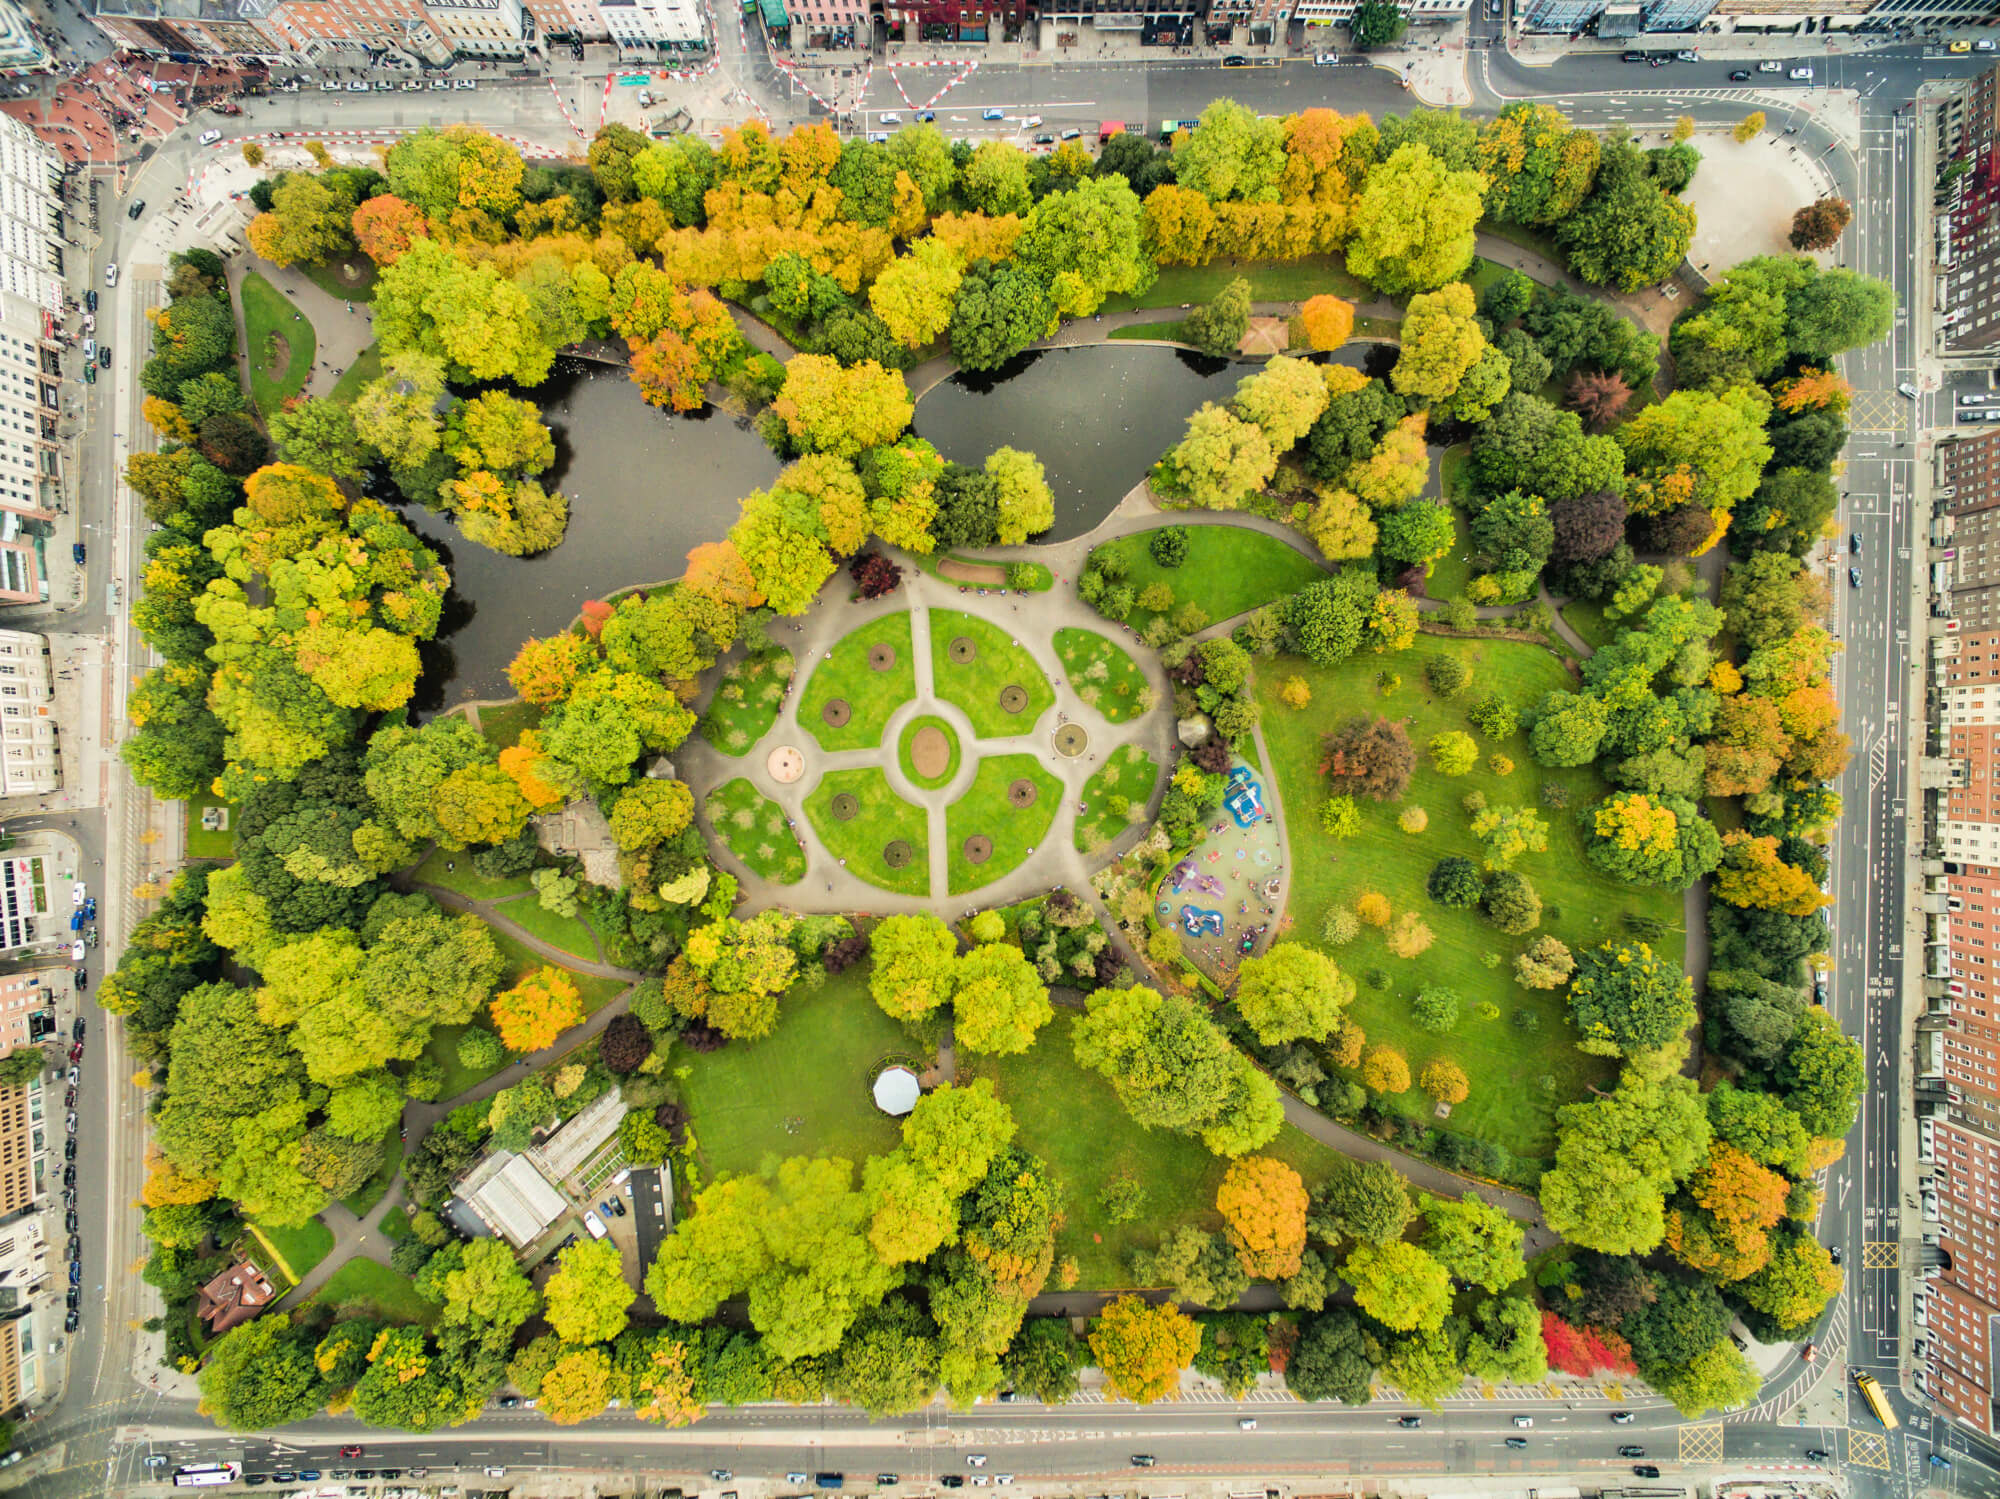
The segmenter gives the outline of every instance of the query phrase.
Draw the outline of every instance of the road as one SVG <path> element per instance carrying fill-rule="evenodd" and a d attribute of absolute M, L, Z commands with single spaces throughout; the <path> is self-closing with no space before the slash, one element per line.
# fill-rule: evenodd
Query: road
<path fill-rule="evenodd" d="M 687 1433 L 661 1434 L 614 1415 L 575 1432 L 553 1429 L 529 1412 L 495 1413 L 456 1431 L 393 1439 L 326 1417 L 288 1430 L 282 1447 L 218 1436 L 187 1405 L 149 1393 L 132 1371 L 140 1287 L 129 1269 L 143 1249 L 133 1204 L 143 1150 L 136 1094 L 122 1083 L 131 1070 L 98 1023 L 84 1068 L 79 1160 L 87 1286 L 109 1285 L 70 1344 L 67 1394 L 23 1431 L 24 1446 L 59 1450 L 56 1468 L 37 1474 L 35 1492 L 53 1499 L 104 1492 L 140 1476 L 148 1431 L 185 1455 L 241 1451 L 254 1469 L 331 1465 L 342 1441 L 365 1442 L 370 1465 L 657 1466 L 669 1442 L 675 1470 L 951 1472 L 965 1450 L 993 1449 L 991 1470 L 1050 1476 L 1124 1472 L 1132 1451 L 1156 1453 L 1161 1473 L 1325 1474 L 1484 1470 L 1528 1473 L 1618 1471 L 1615 1446 L 1635 1441 L 1669 1473 L 1680 1456 L 1729 1463 L 1799 1463 L 1807 1446 L 1850 1457 L 1849 1481 L 1864 1494 L 1921 1488 L 1932 1431 L 1913 1407 L 1880 1466 L 1866 1415 L 1851 1411 L 1863 1451 L 1843 1449 L 1840 1435 L 1790 1423 L 1808 1369 L 1794 1360 L 1776 1372 L 1758 1406 L 1718 1426 L 1683 1427 L 1669 1410 L 1641 1410 L 1633 1427 L 1611 1427 L 1603 1411 L 1558 1413 L 1540 1406 L 1526 1452 L 1506 1450 L 1507 1418 L 1490 1404 L 1426 1417 L 1422 1431 L 1393 1429 L 1386 1413 L 1289 1405 L 1001 1407 L 875 1423 L 847 1409 L 724 1411 Z M 1829 1005 L 1868 1050 L 1869 1095 L 1846 1158 L 1830 1171 L 1822 1236 L 1843 1248 L 1852 1287 L 1822 1345 L 1897 1386 L 1902 1335 L 1895 1271 L 1863 1270 L 1865 1244 L 1899 1238 L 1903 1035 L 1896 983 L 1903 931 L 1906 753 L 1900 732 L 1911 597 L 1906 571 L 1919 523 L 1908 504 L 1915 420 L 1938 410 L 1930 394 L 1919 409 L 1857 398 L 1857 413 L 1892 413 L 1853 434 L 1842 523 L 1861 538 L 1861 587 L 1840 591 L 1840 695 L 1858 754 L 1841 787 L 1846 807 L 1835 852 L 1835 963 Z M 1469 72 L 1483 111 L 1516 97 L 1548 98 L 1584 123 L 1663 128 L 1685 112 L 1705 124 L 1731 123 L 1752 107 L 1799 126 L 1799 149 L 1823 156 L 1858 215 L 1846 242 L 1850 264 L 1891 281 L 1906 306 L 1916 296 L 1912 218 L 1923 191 L 1903 104 L 1923 80 L 1972 73 L 1981 63 L 1906 48 L 1812 60 L 1822 85 L 1861 94 L 1861 151 L 1856 155 L 1812 114 L 1816 90 L 1729 85 L 1727 63 L 1640 72 L 1601 55 L 1530 69 L 1496 48 L 1476 53 Z M 1225 93 L 1269 114 L 1316 104 L 1381 114 L 1413 103 L 1392 73 L 1366 65 L 1229 69 L 1206 63 L 1146 67 L 1076 64 L 1050 68 L 985 67 L 938 102 L 939 124 L 977 138 L 984 108 L 1043 116 L 1047 128 L 1192 117 Z M 111 576 L 131 577 L 144 522 L 127 494 L 115 507 L 112 476 L 139 424 L 133 366 L 121 359 L 114 379 L 87 388 L 81 491 L 86 521 L 114 544 L 92 544 L 84 605 L 74 612 L 22 611 L 16 625 L 102 635 L 117 642 L 116 681 L 144 668 L 144 648 L 104 605 Z M 546 85 L 453 94 L 342 100 L 346 129 L 409 128 L 448 114 L 556 140 L 564 129 Z M 109 811 L 51 818 L 115 873 L 105 887 L 107 953 L 130 931 L 126 895 L 143 871 L 143 802 L 114 790 Z M 1886 396 L 1914 367 L 1908 321 L 1899 319 L 1894 339 L 1845 360 L 1845 371 L 1861 392 Z M 167 144 L 128 189 L 161 205 L 201 157 L 184 139 Z M 142 301 L 158 284 L 128 275 L 99 314 L 127 351 L 142 346 Z M 812 112 L 760 55 L 725 43 L 726 61 L 786 116 Z M 105 235 L 75 289 L 98 285 L 105 260 L 125 261 L 139 231 L 106 194 Z M 244 123 L 253 130 L 313 128 L 324 106 L 304 93 L 261 102 Z M 911 109 L 884 73 L 860 102 L 864 112 Z M 1990 1491 L 1992 1474 L 1960 1466 L 1950 1483 Z M 1956 1458 L 1974 1446 L 1955 1433 L 1946 1442 Z M 1256 1415 L 1257 1431 L 1236 1428 L 1240 1413 Z"/>

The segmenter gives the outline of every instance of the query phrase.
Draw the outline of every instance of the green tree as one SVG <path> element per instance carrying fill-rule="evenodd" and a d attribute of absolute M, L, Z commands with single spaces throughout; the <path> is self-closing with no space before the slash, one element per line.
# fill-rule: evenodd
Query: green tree
<path fill-rule="evenodd" d="M 295 1333 L 285 1318 L 268 1316 L 233 1329 L 213 1346 L 199 1377 L 203 1412 L 234 1431 L 266 1430 L 317 1414 L 327 1394 L 313 1359 L 313 1340 Z"/>
<path fill-rule="evenodd" d="M 1362 51 L 1391 46 L 1401 40 L 1407 29 L 1407 22 L 1400 7 L 1391 0 L 1363 0 L 1356 7 L 1349 21 L 1349 27 L 1355 46 Z"/>
<path fill-rule="evenodd" d="M 335 478 L 355 479 L 364 472 L 362 449 L 351 410 L 346 404 L 329 399 L 304 398 L 272 414 L 268 422 L 270 433 L 286 462 L 299 464 Z"/>
<path fill-rule="evenodd" d="M 1664 961 L 1645 942 L 1607 942 L 1579 953 L 1577 970 L 1567 994 L 1572 1021 L 1579 1033 L 1579 1049 L 1600 1055 L 1629 1056 L 1655 1051 L 1680 1039 L 1696 1019 L 1692 983 L 1677 967 Z"/>
<path fill-rule="evenodd" d="M 1585 281 L 1629 292 L 1669 275 L 1686 255 L 1695 223 L 1694 211 L 1657 184 L 1639 147 L 1628 140 L 1612 140 L 1603 145 L 1594 185 L 1578 210 L 1554 226 L 1555 239 L 1569 257 L 1572 270 Z"/>
<path fill-rule="evenodd" d="M 1384 292 L 1396 294 L 1431 290 L 1459 277 L 1471 263 L 1475 227 L 1483 211 L 1486 179 L 1477 172 L 1450 170 L 1423 145 L 1404 145 L 1371 170 L 1350 214 L 1349 269 Z"/>
<path fill-rule="evenodd" d="M 1017 948 L 1004 942 L 977 946 L 958 962 L 953 1006 L 956 1038 L 971 1052 L 998 1055 L 1018 1054 L 1030 1048 L 1038 1031 L 1054 1017 L 1047 990 L 1034 964 Z"/>
<path fill-rule="evenodd" d="M 634 1293 L 623 1277 L 621 1251 L 612 1241 L 592 1239 L 578 1242 L 562 1253 L 558 1269 L 545 1284 L 546 1314 L 549 1324 L 566 1343 L 583 1344 L 609 1341 L 625 1328 Z"/>
<path fill-rule="evenodd" d="M 1314 1401 L 1337 1399 L 1349 1405 L 1363 1405 L 1370 1401 L 1375 1368 L 1367 1353 L 1359 1321 L 1346 1308 L 1333 1308 L 1305 1323 L 1284 1372 L 1287 1388 L 1301 1400 Z"/>
<path fill-rule="evenodd" d="M 1129 1114 L 1144 1127 L 1202 1134 L 1218 1153 L 1239 1154 L 1263 1144 L 1276 1133 L 1278 1122 L 1270 1107 L 1276 1100 L 1275 1086 L 1230 1045 L 1200 1007 L 1181 996 L 1165 997 L 1143 987 L 1098 991 L 1085 1000 L 1087 1013 L 1071 1030 L 1078 1063 L 1107 1077 Z M 1243 1134 L 1256 1137 L 1234 1149 Z"/>
<path fill-rule="evenodd" d="M 1309 1223 L 1316 1237 L 1330 1245 L 1345 1237 L 1376 1243 L 1388 1243 L 1399 1239 L 1416 1210 L 1410 1199 L 1406 1180 L 1388 1163 L 1343 1161 L 1313 1190 Z"/>
<path fill-rule="evenodd" d="M 1014 253 L 1021 265 L 1046 281 L 1058 310 L 1074 318 L 1094 313 L 1107 295 L 1140 292 L 1152 283 L 1156 270 L 1143 242 L 1140 203 L 1123 178 L 1093 178 L 1041 200 L 1030 211 Z"/>
<path fill-rule="evenodd" d="M 1615 1092 L 1558 1110 L 1556 1166 L 1542 1177 L 1539 1192 L 1548 1225 L 1573 1242 L 1606 1254 L 1647 1253 L 1664 1237 L 1664 1196 L 1705 1159 L 1711 1132 L 1693 1081 L 1684 1077 L 1646 1078 L 1628 1067 Z"/>
<path fill-rule="evenodd" d="M 959 977 L 956 939 L 943 923 L 928 913 L 890 915 L 871 934 L 872 965 L 870 991 L 885 1013 L 905 1021 L 921 1019 L 950 1000 Z"/>
<path fill-rule="evenodd" d="M 1648 1372 L 1649 1382 L 1688 1419 L 1694 1419 L 1713 1409 L 1729 1410 L 1753 1401 L 1761 1385 L 1760 1376 L 1744 1355 L 1725 1339 L 1717 1342 L 1685 1364 Z"/>
<path fill-rule="evenodd" d="M 1420 293 L 1410 299 L 1403 327 L 1400 353 L 1389 379 L 1396 390 L 1417 405 L 1437 406 L 1451 397 L 1488 348 L 1487 341 L 1474 319 L 1475 305 L 1471 286 L 1456 281 L 1436 291 Z M 1493 399 L 1505 394 L 1504 386 Z"/>
<path fill-rule="evenodd" d="M 995 449 L 984 462 L 984 472 L 993 482 L 997 508 L 997 538 L 1001 545 L 1020 545 L 1030 536 L 1050 528 L 1054 519 L 1054 497 L 1047 482 L 1042 463 L 1031 453 L 1006 446 Z"/>
<path fill-rule="evenodd" d="M 1515 1284 L 1527 1273 L 1522 1251 L 1523 1226 L 1497 1206 L 1487 1204 L 1476 1192 L 1470 1192 L 1456 1201 L 1424 1195 L 1419 1201 L 1426 1226 L 1420 1244 L 1455 1280 L 1478 1285 L 1496 1294 Z"/>
<path fill-rule="evenodd" d="M 1776 1079 L 1788 1102 L 1812 1135 L 1832 1139 L 1843 1138 L 1854 1122 L 1866 1075 L 1859 1047 L 1844 1034 L 1823 1008 L 1809 1008 L 1803 1013 L 1777 1067 Z"/>
<path fill-rule="evenodd" d="M 1279 202 L 1278 181 L 1285 168 L 1285 133 L 1282 121 L 1274 117 L 1259 117 L 1254 111 L 1232 100 L 1218 99 L 1205 107 L 1195 127 L 1174 152 L 1175 180 L 1214 203 L 1230 200 L 1258 203 Z"/>
<path fill-rule="evenodd" d="M 1210 302 L 1198 305 L 1188 313 L 1183 325 L 1188 341 L 1204 352 L 1217 357 L 1228 357 L 1236 352 L 1249 326 L 1251 299 L 1248 282 L 1239 276 L 1226 284 Z"/>
<path fill-rule="evenodd" d="M 1342 974 L 1333 961 L 1314 949 L 1295 942 L 1280 942 L 1263 955 L 1246 959 L 1241 966 L 1235 999 L 1239 1012 L 1264 1045 L 1272 1046 L 1303 1038 L 1318 1039 L 1331 1035 L 1345 1006 L 1354 999 L 1354 980 Z"/>
<path fill-rule="evenodd" d="M 903 1414 L 919 1408 L 931 1399 L 938 1386 L 938 1347 L 928 1319 L 910 1303 L 897 1299 L 864 1313 L 847 1333 L 831 1376 L 831 1386 L 842 1398 L 878 1417 Z"/>
<path fill-rule="evenodd" d="M 1381 1243 L 1363 1242 L 1351 1250 L 1339 1273 L 1354 1289 L 1356 1307 L 1385 1326 L 1400 1331 L 1441 1326 L 1451 1304 L 1451 1277 L 1444 1266 L 1418 1246 L 1400 1241 Z"/>

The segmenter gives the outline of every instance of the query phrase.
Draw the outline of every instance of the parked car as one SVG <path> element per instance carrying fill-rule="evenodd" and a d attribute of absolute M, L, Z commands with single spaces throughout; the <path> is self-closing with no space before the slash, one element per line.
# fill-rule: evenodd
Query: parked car
<path fill-rule="evenodd" d="M 65 1316 L 64 1327 L 65 1332 L 70 1333 L 76 1332 L 80 1325 L 80 1317 L 77 1311 L 68 1311 Z"/>
<path fill-rule="evenodd" d="M 95 359 L 97 348 L 94 338 L 85 337 L 83 344 L 83 355 L 87 362 Z"/>
<path fill-rule="evenodd" d="M 1131 1466 L 1149 1468 L 1156 1466 L 1157 1458 L 1151 1454 L 1133 1454 L 1130 1459 Z"/>
<path fill-rule="evenodd" d="M 73 564 L 80 566 L 84 564 L 87 556 L 87 550 L 85 544 L 81 542 L 72 544 L 72 558 Z"/>
<path fill-rule="evenodd" d="M 1750 81 L 1753 76 L 1749 70 L 1734 70 L 1729 75 L 1730 80 L 1734 82 L 1741 82 Z"/>
<path fill-rule="evenodd" d="M 1223 57 L 1221 65 L 1226 68 L 1235 67 L 1245 67 L 1250 65 L 1250 61 L 1247 56 L 1233 54 Z"/>
<path fill-rule="evenodd" d="M 1758 73 L 1777 73 L 1783 70 L 1782 62 L 1775 60 L 1766 60 L 1758 64 L 1757 69 Z"/>
<path fill-rule="evenodd" d="M 80 962 L 84 960 L 87 954 L 86 944 L 80 940 L 71 943 L 71 962 Z"/>
<path fill-rule="evenodd" d="M 1646 54 L 1639 51 L 1626 51 L 1621 56 L 1621 61 L 1628 64 L 1641 63 L 1647 60 Z"/>
<path fill-rule="evenodd" d="M 1079 129 L 1072 127 L 1063 130 L 1060 134 L 1060 138 L 1065 141 L 1080 139 L 1081 132 Z"/>
<path fill-rule="evenodd" d="M 1814 69 L 1808 66 L 1792 68 L 1787 75 L 1793 81 L 1811 82 L 1814 77 Z"/>
<path fill-rule="evenodd" d="M 522 1404 L 519 1396 L 509 1395 L 498 1398 L 498 1408 L 505 1409 L 516 1409 Z"/>
<path fill-rule="evenodd" d="M 98 293 L 94 288 L 85 291 L 84 302 L 86 311 L 94 314 L 98 307 Z"/>
<path fill-rule="evenodd" d="M 94 385 L 97 380 L 97 367 L 93 364 L 84 366 L 84 380 L 87 385 Z"/>
<path fill-rule="evenodd" d="M 210 130 L 202 133 L 198 139 L 198 144 L 204 146 L 214 144 L 222 139 L 222 133 L 218 130 Z"/>
<path fill-rule="evenodd" d="M 107 370 L 111 367 L 112 357 L 112 348 L 107 344 L 99 346 L 97 358 L 98 365 Z"/>
<path fill-rule="evenodd" d="M 1660 1470 L 1656 1465 L 1648 1464 L 1635 1464 L 1632 1470 L 1635 1476 L 1650 1479 L 1656 1479 L 1660 1477 Z"/>
<path fill-rule="evenodd" d="M 81 1041 L 85 1039 L 87 1032 L 87 1018 L 80 1015 L 73 1020 L 72 1031 L 72 1041 Z"/>
<path fill-rule="evenodd" d="M 982 114 L 982 119 L 986 121 L 998 121 L 1005 119 L 1005 110 L 999 107 L 987 107 Z"/>
<path fill-rule="evenodd" d="M 73 906 L 81 908 L 88 897 L 87 885 L 80 881 L 74 881 L 72 885 L 72 898 Z"/>
<path fill-rule="evenodd" d="M 882 113 L 879 119 L 879 123 L 884 126 L 900 126 L 902 122 L 900 114 L 896 112 L 891 111 Z"/>

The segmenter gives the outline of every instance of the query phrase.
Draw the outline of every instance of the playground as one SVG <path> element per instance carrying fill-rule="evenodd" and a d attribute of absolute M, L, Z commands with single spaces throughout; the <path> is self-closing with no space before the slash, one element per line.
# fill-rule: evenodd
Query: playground
<path fill-rule="evenodd" d="M 1231 983 L 1243 958 L 1267 943 L 1279 914 L 1284 851 L 1273 819 L 1266 806 L 1261 773 L 1239 760 L 1231 767 L 1229 788 L 1223 807 L 1214 814 L 1200 842 L 1168 872 L 1158 888 L 1155 907 L 1159 921 L 1179 931 L 1187 957 L 1218 983 Z"/>

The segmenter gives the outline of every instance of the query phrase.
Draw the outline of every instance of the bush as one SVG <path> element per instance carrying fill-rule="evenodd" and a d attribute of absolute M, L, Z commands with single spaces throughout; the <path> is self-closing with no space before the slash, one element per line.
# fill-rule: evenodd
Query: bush
<path fill-rule="evenodd" d="M 1464 1101 L 1469 1095 L 1469 1080 L 1463 1069 L 1451 1060 L 1438 1058 L 1427 1063 L 1420 1074 L 1419 1085 L 1424 1093 L 1440 1104 L 1455 1105 Z"/>
<path fill-rule="evenodd" d="M 1000 940 L 1005 934 L 1005 921 L 998 911 L 988 909 L 980 912 L 971 919 L 969 930 L 974 940 L 982 944 L 989 944 Z"/>
<path fill-rule="evenodd" d="M 1391 976 L 1386 970 L 1376 967 L 1368 969 L 1364 975 L 1364 980 L 1370 988 L 1379 991 L 1384 991 L 1390 986 Z"/>
<path fill-rule="evenodd" d="M 1440 860 L 1433 867 L 1426 881 L 1427 894 L 1436 903 L 1454 909 L 1468 909 L 1480 902 L 1485 892 L 1485 886 L 1477 867 L 1471 860 L 1460 856 L 1451 856 Z"/>
<path fill-rule="evenodd" d="M 1575 968 L 1574 957 L 1566 945 L 1552 935 L 1544 934 L 1533 941 L 1515 960 L 1515 977 L 1527 989 L 1554 990 L 1566 984 Z M 1539 1018 L 1533 1011 L 1517 1010 L 1514 1017 L 1516 1025 L 1531 1030 L 1539 1027 Z M 1523 1027 L 1523 1015 L 1534 1023 Z"/>
<path fill-rule="evenodd" d="M 459 1039 L 456 1050 L 460 1064 L 469 1070 L 485 1072 L 498 1067 L 506 1055 L 505 1049 L 499 1039 L 493 1032 L 475 1026 L 464 1033 Z"/>
<path fill-rule="evenodd" d="M 1425 669 L 1427 682 L 1441 698 L 1448 700 L 1455 697 L 1469 685 L 1472 678 L 1472 670 L 1459 656 L 1440 654 L 1430 657 Z"/>
<path fill-rule="evenodd" d="M 1427 744 L 1427 754 L 1434 768 L 1441 774 L 1454 777 L 1466 774 L 1478 763 L 1478 747 L 1470 736 L 1462 731 L 1448 730 L 1433 736 Z"/>
<path fill-rule="evenodd" d="M 1539 926 L 1543 915 L 1541 901 L 1527 877 L 1515 871 L 1499 871 L 1487 879 L 1484 898 L 1486 915 L 1500 930 L 1511 935 L 1523 935 Z"/>
<path fill-rule="evenodd" d="M 1148 548 L 1154 562 L 1162 568 L 1173 569 L 1182 565 L 1186 559 L 1188 548 L 1187 528 L 1181 526 L 1166 526 L 1149 533 Z"/>
<path fill-rule="evenodd" d="M 1365 1043 L 1365 1031 L 1350 1018 L 1342 1018 L 1328 1046 L 1330 1057 L 1336 1065 L 1350 1068 L 1358 1065 Z"/>
<path fill-rule="evenodd" d="M 1354 912 L 1346 907 L 1335 906 L 1328 909 L 1323 921 L 1322 938 L 1329 946 L 1344 946 L 1358 935 L 1360 928 L 1360 920 Z"/>
<path fill-rule="evenodd" d="M 1406 959 L 1415 959 L 1431 946 L 1434 940 L 1434 931 L 1414 912 L 1406 912 L 1396 922 L 1386 939 L 1386 945 L 1393 955 Z"/>
<path fill-rule="evenodd" d="M 1440 623 L 1453 630 L 1468 631 L 1477 627 L 1478 619 L 1475 607 L 1468 599 L 1462 597 L 1447 601 L 1437 613 Z"/>
<path fill-rule="evenodd" d="M 1286 678 L 1279 687 L 1279 699 L 1287 706 L 1297 710 L 1302 710 L 1310 704 L 1312 697 L 1310 685 L 1300 676 L 1293 675 Z"/>
<path fill-rule="evenodd" d="M 1538 1011 L 1524 1006 L 1515 1008 L 1511 1015 L 1511 1023 L 1515 1029 L 1526 1035 L 1538 1034 L 1542 1026 L 1542 1017 Z"/>
<path fill-rule="evenodd" d="M 1445 1034 L 1455 1029 L 1460 1017 L 1461 999 L 1456 991 L 1441 985 L 1428 985 L 1419 992 L 1412 1005 L 1412 1015 L 1424 1029 L 1436 1034 Z"/>
<path fill-rule="evenodd" d="M 1475 701 L 1467 711 L 1467 719 L 1481 733 L 1494 740 L 1510 739 L 1519 729 L 1519 716 L 1515 708 L 1499 693 L 1491 693 Z"/>
<path fill-rule="evenodd" d="M 1330 836 L 1344 838 L 1351 837 L 1360 831 L 1360 818 L 1357 804 L 1352 796 L 1338 795 L 1331 798 L 1323 805 L 1320 820 L 1322 831 Z"/>
<path fill-rule="evenodd" d="M 1370 926 L 1380 928 L 1387 926 L 1392 914 L 1392 907 L 1387 897 L 1376 891 L 1365 891 L 1355 898 L 1354 910 L 1361 921 Z"/>
<path fill-rule="evenodd" d="M 1515 768 L 1515 763 L 1511 758 L 1504 754 L 1496 752 L 1489 757 L 1487 762 L 1489 771 L 1496 776 L 1505 777 L 1512 774 Z"/>
<path fill-rule="evenodd" d="M 1475 817 L 1486 810 L 1488 803 L 1483 791 L 1475 790 L 1466 794 L 1461 800 L 1462 809 L 1468 817 Z"/>
<path fill-rule="evenodd" d="M 1428 815 L 1424 808 L 1413 806 L 1404 809 L 1398 816 L 1398 827 L 1407 834 L 1416 835 L 1425 831 L 1428 825 Z"/>

